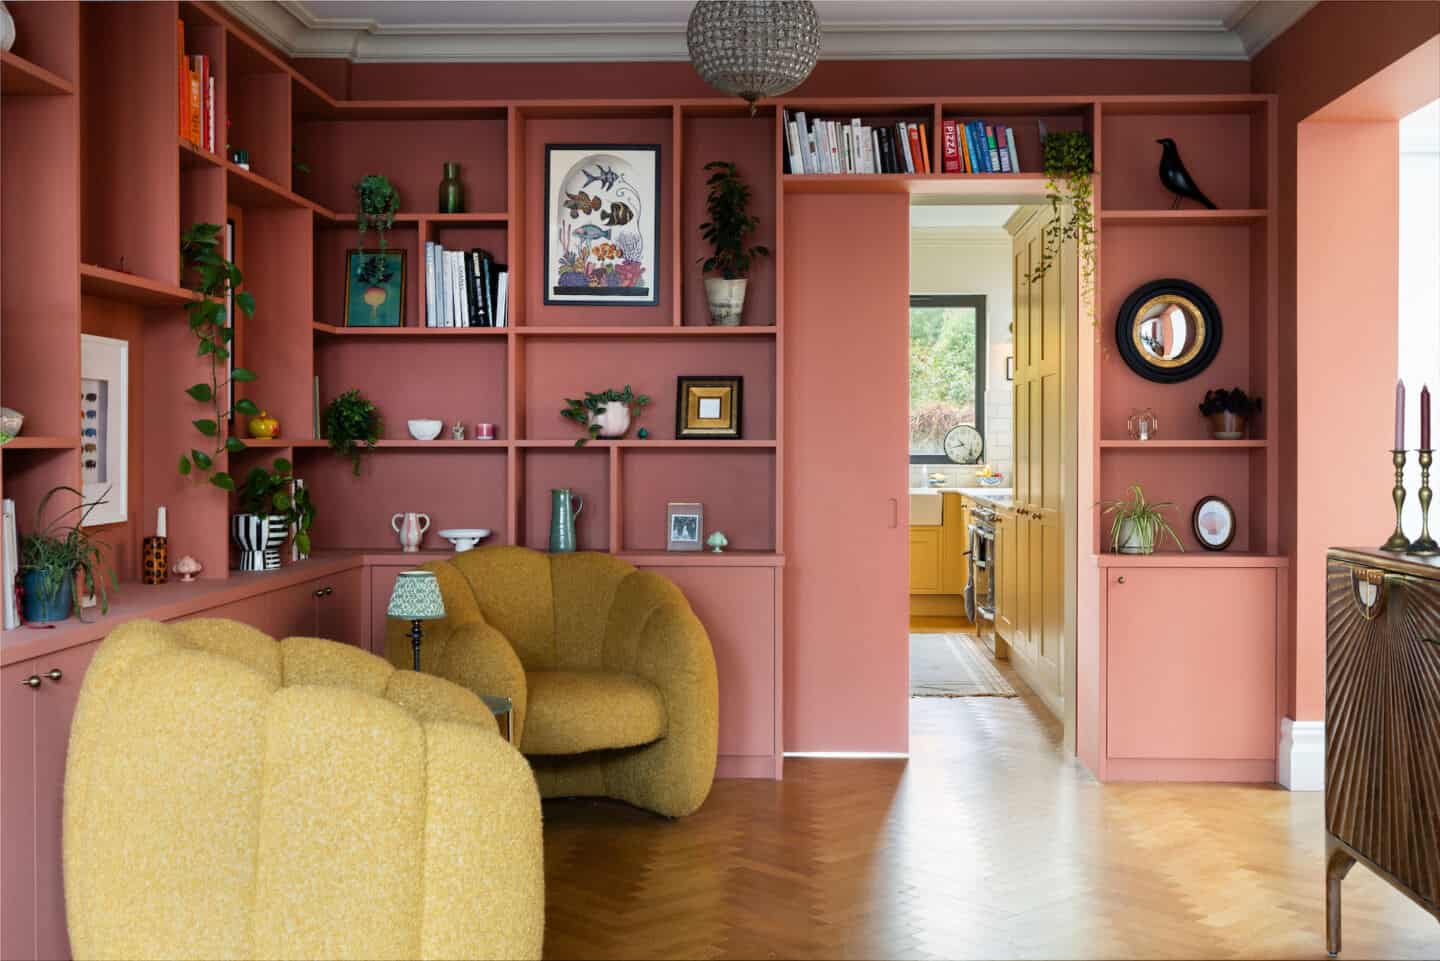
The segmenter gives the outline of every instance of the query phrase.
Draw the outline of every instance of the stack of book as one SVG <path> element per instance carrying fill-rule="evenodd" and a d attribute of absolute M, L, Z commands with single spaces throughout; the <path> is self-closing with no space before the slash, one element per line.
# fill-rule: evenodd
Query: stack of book
<path fill-rule="evenodd" d="M 445 328 L 476 327 L 491 327 L 502 328 L 508 326 L 508 267 L 495 262 L 493 257 L 484 249 L 448 250 L 436 242 L 425 242 L 426 286 L 426 327 Z"/>
<path fill-rule="evenodd" d="M 211 71 L 210 57 L 203 55 L 186 56 L 184 38 L 184 20 L 177 20 L 177 48 L 179 68 L 178 81 L 179 113 L 179 137 L 201 149 L 214 152 L 216 148 L 216 136 L 214 110 L 215 98 L 215 81 Z"/>
<path fill-rule="evenodd" d="M 785 112 L 786 171 L 793 174 L 931 174 L 928 125 L 923 122 L 899 122 L 874 126 L 863 124 L 860 118 L 843 121 L 808 119 L 803 111 Z"/>
<path fill-rule="evenodd" d="M 946 119 L 942 123 L 942 168 L 944 173 L 1021 173 L 1018 151 L 1013 128 L 977 120 L 965 121 Z"/>

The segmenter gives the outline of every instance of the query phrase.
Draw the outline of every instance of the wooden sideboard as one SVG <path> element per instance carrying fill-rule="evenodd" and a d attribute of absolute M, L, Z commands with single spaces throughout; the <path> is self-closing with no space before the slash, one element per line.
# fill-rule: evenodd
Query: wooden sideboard
<path fill-rule="evenodd" d="M 1440 559 L 1352 550 L 1332 550 L 1329 554 L 1327 586 L 1325 789 L 1327 848 L 1327 949 L 1333 957 L 1341 946 L 1340 886 L 1345 876 L 1358 860 L 1440 920 Z"/>

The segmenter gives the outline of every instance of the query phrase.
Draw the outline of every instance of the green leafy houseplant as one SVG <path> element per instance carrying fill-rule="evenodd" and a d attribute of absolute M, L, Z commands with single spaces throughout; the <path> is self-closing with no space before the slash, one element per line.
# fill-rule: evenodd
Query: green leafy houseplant
<path fill-rule="evenodd" d="M 247 446 L 230 431 L 235 413 L 254 416 L 260 411 L 251 399 L 234 399 L 233 384 L 255 381 L 254 373 L 243 367 L 228 368 L 234 334 L 226 316 L 225 298 L 231 294 L 236 308 L 248 318 L 254 315 L 255 303 L 252 295 L 239 289 L 244 279 L 238 267 L 220 254 L 220 225 L 198 222 L 184 231 L 181 237 L 181 253 L 186 274 L 192 278 L 192 288 L 203 296 L 188 306 L 189 326 L 198 341 L 197 353 L 210 361 L 210 381 L 197 383 L 184 391 L 192 400 L 209 406 L 210 416 L 196 419 L 191 423 L 206 440 L 209 452 L 196 447 L 180 456 L 178 470 L 183 475 L 209 472 L 209 483 L 226 490 L 234 490 L 234 480 L 227 472 L 214 469 L 214 457 L 224 452 L 237 453 Z"/>
<path fill-rule="evenodd" d="M 362 241 L 368 228 L 378 233 L 380 250 L 386 248 L 385 233 L 393 227 L 395 215 L 399 212 L 400 201 L 398 191 L 385 175 L 371 174 L 363 177 L 355 187 L 358 202 L 357 225 Z"/>
<path fill-rule="evenodd" d="M 1246 419 L 1262 410 L 1263 402 L 1261 398 L 1248 396 L 1243 389 L 1237 387 L 1231 390 L 1221 389 L 1208 391 L 1199 407 L 1201 414 L 1208 417 L 1218 414 L 1230 413 Z"/>
<path fill-rule="evenodd" d="M 699 259 L 705 273 L 719 273 L 726 281 L 747 277 L 753 259 L 769 255 L 769 249 L 761 245 L 746 246 L 746 238 L 758 228 L 759 220 L 748 213 L 751 189 L 740 177 L 736 164 L 726 161 L 711 161 L 703 169 L 713 172 L 707 181 L 707 212 L 710 219 L 699 226 L 702 236 L 714 249 L 710 256 Z"/>
<path fill-rule="evenodd" d="M 103 613 L 108 611 L 107 581 L 111 592 L 117 588 L 113 571 L 104 561 L 105 544 L 90 538 L 83 527 L 88 515 L 105 500 L 85 502 L 82 492 L 70 486 L 56 486 L 43 496 L 37 508 L 35 531 L 20 539 L 19 571 L 26 576 L 27 589 L 35 592 L 41 605 L 50 607 L 79 572 L 83 577 L 84 594 L 97 596 Z M 74 495 L 78 503 L 59 514 L 47 524 L 44 519 L 51 498 L 58 493 Z M 80 595 L 73 595 L 72 613 L 81 614 Z M 62 523 L 66 518 L 78 514 L 78 519 L 69 523 Z"/>
<path fill-rule="evenodd" d="M 325 408 L 323 420 L 325 436 L 331 449 L 349 458 L 355 476 L 359 476 L 361 455 L 364 451 L 373 449 L 383 430 L 383 420 L 377 407 L 369 400 L 363 397 L 357 389 L 352 389 L 338 396 Z"/>
<path fill-rule="evenodd" d="M 1093 290 L 1095 263 L 1093 192 L 1094 155 L 1091 138 L 1083 132 L 1058 132 L 1045 135 L 1043 142 L 1043 171 L 1047 179 L 1047 197 L 1055 216 L 1045 228 L 1040 263 L 1032 268 L 1026 282 L 1034 283 L 1044 277 L 1059 258 L 1065 243 L 1076 241 L 1081 259 L 1083 292 L 1088 296 Z M 1068 202 L 1070 209 L 1067 215 L 1062 206 Z"/>
<path fill-rule="evenodd" d="M 295 531 L 295 544 L 301 554 L 309 554 L 312 547 L 309 532 L 315 516 L 315 510 L 309 490 L 303 486 L 296 487 L 291 462 L 284 458 L 275 458 L 271 470 L 258 465 L 251 468 L 237 494 L 240 513 L 282 516 Z"/>
<path fill-rule="evenodd" d="M 597 393 L 586 392 L 583 400 L 567 398 L 565 408 L 560 411 L 562 417 L 572 420 L 586 429 L 587 436 L 576 441 L 575 447 L 583 447 L 589 440 L 600 437 L 602 426 L 594 421 L 594 415 L 602 412 L 609 403 L 620 403 L 637 415 L 651 400 L 648 395 L 634 393 L 630 385 L 626 385 L 623 390 L 608 389 Z"/>
<path fill-rule="evenodd" d="M 1178 536 L 1162 513 L 1175 507 L 1171 502 L 1147 502 L 1140 484 L 1130 486 L 1128 499 L 1107 502 L 1103 513 L 1114 516 L 1110 541 L 1112 550 L 1117 553 L 1150 554 L 1154 552 L 1157 542 L 1164 535 L 1168 535 L 1183 553 L 1184 547 Z"/>

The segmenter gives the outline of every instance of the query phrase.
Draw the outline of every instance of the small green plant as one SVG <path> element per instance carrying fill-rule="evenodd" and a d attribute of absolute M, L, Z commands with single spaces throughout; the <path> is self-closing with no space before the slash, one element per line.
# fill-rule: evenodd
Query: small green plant
<path fill-rule="evenodd" d="M 367 229 L 375 229 L 379 238 L 379 248 L 386 249 L 385 233 L 393 227 L 395 214 L 399 211 L 400 201 L 398 191 L 385 175 L 371 174 L 363 177 L 355 187 L 358 202 L 357 225 L 362 242 Z"/>
<path fill-rule="evenodd" d="M 713 252 L 709 257 L 699 258 L 705 273 L 719 273 L 726 281 L 746 278 L 753 259 L 769 255 L 769 248 L 760 245 L 746 246 L 746 238 L 758 228 L 759 220 L 748 213 L 751 189 L 740 177 L 736 165 L 727 161 L 712 161 L 703 168 L 712 172 L 707 182 L 707 212 L 710 219 L 699 227 L 703 238 L 712 245 Z"/>
<path fill-rule="evenodd" d="M 235 399 L 234 384 L 255 381 L 255 374 L 246 368 L 228 366 L 234 335 L 225 307 L 226 295 L 233 295 L 234 306 L 248 318 L 254 316 L 255 302 L 252 294 L 239 290 L 244 280 L 239 268 L 220 254 L 220 225 L 197 222 L 181 234 L 181 252 L 186 273 L 201 298 L 188 306 L 190 329 L 198 340 L 197 354 L 210 360 L 210 381 L 197 383 L 185 390 L 192 400 L 209 406 L 211 415 L 191 421 L 212 449 L 208 452 L 195 447 L 180 456 L 178 470 L 183 475 L 209 472 L 209 483 L 226 490 L 234 490 L 234 480 L 226 471 L 214 470 L 214 456 L 242 451 L 246 445 L 230 431 L 235 413 L 254 416 L 260 411 L 251 399 Z"/>
<path fill-rule="evenodd" d="M 1094 154 L 1091 138 L 1083 132 L 1059 132 L 1046 135 L 1043 141 L 1043 171 L 1047 179 L 1047 197 L 1055 217 L 1045 228 L 1040 263 L 1032 268 L 1026 282 L 1033 283 L 1044 277 L 1059 258 L 1066 242 L 1075 241 L 1081 258 L 1082 291 L 1088 297 L 1093 291 L 1095 260 L 1093 193 Z M 1070 204 L 1068 216 L 1061 205 Z"/>
<path fill-rule="evenodd" d="M 352 389 L 338 396 L 325 408 L 323 420 L 325 436 L 331 449 L 349 458 L 355 477 L 360 475 L 360 459 L 363 452 L 373 449 L 383 430 L 383 420 L 378 408 L 369 400 L 363 397 L 357 389 Z"/>
<path fill-rule="evenodd" d="M 113 571 L 104 561 L 105 543 L 91 539 L 82 527 L 93 510 L 105 502 L 104 498 L 86 503 L 81 491 L 69 486 L 56 486 L 42 497 L 37 509 L 35 531 L 20 538 L 19 572 L 40 574 L 40 600 L 46 605 L 52 604 L 66 582 L 78 573 L 83 574 L 84 594 L 97 596 L 103 613 L 108 613 L 107 580 L 111 591 L 117 589 Z M 59 514 L 47 524 L 44 520 L 47 506 L 56 493 L 66 493 L 74 496 L 78 503 Z M 76 594 L 73 601 L 73 612 L 78 616 L 81 612 L 81 596 Z M 61 522 L 75 513 L 80 517 L 71 523 Z"/>
<path fill-rule="evenodd" d="M 1130 486 L 1128 499 L 1109 502 L 1104 505 L 1104 514 L 1113 515 L 1110 540 L 1112 551 L 1119 553 L 1152 554 L 1161 535 L 1168 535 L 1183 553 L 1184 547 L 1175 531 L 1164 517 L 1162 512 L 1175 508 L 1172 502 L 1147 502 L 1140 484 Z"/>
<path fill-rule="evenodd" d="M 618 402 L 622 403 L 637 414 L 652 401 L 648 395 L 634 393 L 630 385 L 626 385 L 622 391 L 611 389 L 596 393 L 586 393 L 583 400 L 566 398 L 566 408 L 560 411 L 562 417 L 572 420 L 586 429 L 587 436 L 576 441 L 575 446 L 582 447 L 591 439 L 599 438 L 601 426 L 592 422 L 592 415 L 602 410 L 607 403 Z"/>
<path fill-rule="evenodd" d="M 1216 414 L 1231 413 L 1246 419 L 1262 410 L 1263 404 L 1262 399 L 1258 397 L 1250 398 L 1243 389 L 1237 387 L 1231 390 L 1221 389 L 1208 391 L 1199 407 L 1201 414 L 1208 417 Z"/>
<path fill-rule="evenodd" d="M 238 491 L 238 505 L 241 513 L 266 514 L 283 516 L 295 531 L 295 544 L 300 553 L 309 555 L 311 546 L 309 531 L 315 517 L 315 509 L 308 489 L 295 483 L 291 462 L 284 458 L 275 458 L 271 470 L 258 465 L 252 468 Z"/>

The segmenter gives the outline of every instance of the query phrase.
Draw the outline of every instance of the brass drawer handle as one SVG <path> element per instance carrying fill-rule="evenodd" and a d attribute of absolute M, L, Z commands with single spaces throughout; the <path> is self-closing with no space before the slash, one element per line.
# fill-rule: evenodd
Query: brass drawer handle
<path fill-rule="evenodd" d="M 1368 568 L 1352 569 L 1352 591 L 1356 604 L 1365 620 L 1375 620 L 1384 609 L 1387 593 L 1386 574 L 1383 570 Z"/>
<path fill-rule="evenodd" d="M 61 680 L 63 676 L 62 670 L 58 668 L 54 668 L 42 675 L 46 678 L 52 681 L 57 682 Z"/>

